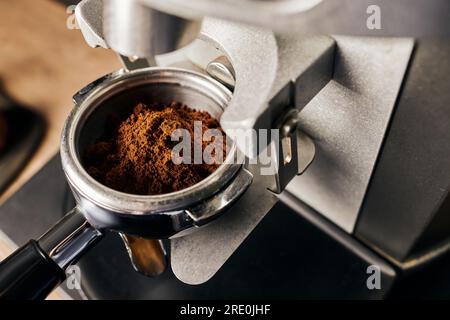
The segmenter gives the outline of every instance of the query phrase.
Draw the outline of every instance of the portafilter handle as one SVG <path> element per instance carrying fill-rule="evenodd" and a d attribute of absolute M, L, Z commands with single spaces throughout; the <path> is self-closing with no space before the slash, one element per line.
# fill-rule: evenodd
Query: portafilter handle
<path fill-rule="evenodd" d="M 80 257 L 97 243 L 103 236 L 102 232 L 92 227 L 86 220 L 78 207 L 77 206 L 37 240 L 31 240 L 0 263 L 0 299 L 25 299 L 30 300 L 43 299 L 66 278 L 65 269 L 70 265 L 76 262 Z"/>

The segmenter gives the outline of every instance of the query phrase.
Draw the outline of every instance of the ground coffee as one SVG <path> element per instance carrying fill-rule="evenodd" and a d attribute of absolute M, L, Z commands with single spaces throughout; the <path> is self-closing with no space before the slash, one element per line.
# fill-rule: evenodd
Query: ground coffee
<path fill-rule="evenodd" d="M 194 121 L 201 121 L 203 131 L 214 128 L 221 130 L 218 121 L 205 112 L 196 111 L 180 104 L 174 102 L 168 105 L 151 104 L 147 105 L 140 103 L 135 106 L 131 114 L 125 120 L 119 121 L 100 139 L 87 147 L 84 156 L 84 163 L 90 175 L 103 184 L 111 188 L 128 193 L 144 195 L 153 195 L 167 193 L 183 189 L 193 185 L 205 178 L 218 167 L 220 163 L 206 164 L 175 164 L 172 160 L 172 149 L 178 142 L 172 141 L 171 134 L 176 129 L 186 128 L 194 138 Z M 192 146 L 190 150 L 194 150 L 194 144 L 202 144 L 202 151 L 207 144 L 202 141 L 195 141 L 191 138 Z M 108 121 L 109 125 L 115 121 Z"/>

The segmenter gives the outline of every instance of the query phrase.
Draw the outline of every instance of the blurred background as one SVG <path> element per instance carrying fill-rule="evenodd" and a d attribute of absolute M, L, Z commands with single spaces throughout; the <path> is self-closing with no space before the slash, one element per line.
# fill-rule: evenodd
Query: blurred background
<path fill-rule="evenodd" d="M 46 163 L 58 150 L 61 131 L 64 121 L 72 106 L 71 98 L 73 94 L 85 85 L 100 76 L 117 69 L 119 63 L 114 53 L 108 50 L 93 50 L 87 45 L 77 27 L 71 6 L 79 1 L 19 0 L 17 1 L 0 1 L 0 86 L 0 204 L 3 203 Z M 0 260 L 12 251 L 13 244 L 0 235 Z"/>
<path fill-rule="evenodd" d="M 71 107 L 71 98 L 74 93 L 86 84 L 102 75 L 118 68 L 119 64 L 115 55 L 108 50 L 93 50 L 87 46 L 76 26 L 71 5 L 78 1 L 25 0 L 13 1 L 0 1 L 0 40 L 2 44 L 0 48 L 0 82 L 2 86 L 1 93 L 11 99 L 14 103 L 40 115 L 45 128 L 42 133 L 41 140 L 34 152 L 29 154 L 28 160 L 19 175 L 14 178 L 0 177 L 11 182 L 8 187 L 4 186 L 1 190 L 0 199 L 0 204 L 16 190 L 32 175 L 50 159 L 58 149 L 60 132 L 64 121 Z M 21 130 L 30 129 L 18 123 L 6 123 L 10 133 L 8 141 L 10 140 L 13 127 L 19 126 Z M 5 148 L 9 147 L 6 141 Z"/>

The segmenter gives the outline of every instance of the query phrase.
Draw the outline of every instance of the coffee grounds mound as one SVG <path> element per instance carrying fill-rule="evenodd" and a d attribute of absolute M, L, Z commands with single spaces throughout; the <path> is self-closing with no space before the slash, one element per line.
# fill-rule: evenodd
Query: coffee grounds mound
<path fill-rule="evenodd" d="M 196 111 L 176 102 L 166 105 L 153 104 L 147 105 L 140 103 L 134 107 L 132 113 L 125 120 L 120 121 L 109 130 L 105 129 L 105 136 L 87 147 L 84 154 L 83 160 L 89 174 L 101 183 L 113 189 L 127 193 L 143 195 L 157 195 L 177 191 L 193 185 L 205 178 L 217 169 L 220 163 L 208 164 L 175 164 L 172 160 L 172 148 L 180 142 L 171 140 L 171 133 L 176 129 L 183 128 L 188 130 L 191 136 L 191 150 L 193 154 L 195 144 L 202 144 L 202 152 L 208 144 L 202 141 L 194 141 L 194 121 L 202 121 L 202 133 L 209 129 L 221 129 L 219 123 L 206 112 Z M 113 121 L 108 121 L 110 126 Z"/>

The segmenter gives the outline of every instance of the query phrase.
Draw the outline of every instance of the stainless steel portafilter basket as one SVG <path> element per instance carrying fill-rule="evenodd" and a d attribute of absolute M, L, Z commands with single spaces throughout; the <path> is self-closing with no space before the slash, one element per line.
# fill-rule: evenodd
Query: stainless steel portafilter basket
<path fill-rule="evenodd" d="M 0 297 L 43 298 L 66 277 L 64 270 L 101 238 L 105 229 L 121 232 L 135 266 L 142 266 L 142 261 L 135 261 L 135 251 L 147 246 L 146 239 L 160 239 L 180 236 L 193 231 L 215 219 L 231 205 L 246 189 L 251 183 L 252 175 L 245 169 L 243 164 L 235 161 L 225 161 L 209 176 L 191 187 L 175 192 L 159 195 L 146 196 L 123 193 L 104 186 L 89 175 L 83 166 L 81 158 L 87 145 L 101 136 L 109 116 L 112 112 L 120 114 L 137 102 L 147 101 L 165 103 L 177 101 L 199 110 L 207 111 L 218 119 L 231 98 L 231 93 L 222 85 L 209 77 L 190 71 L 171 68 L 147 68 L 126 72 L 121 70 L 98 79 L 81 90 L 74 97 L 74 107 L 65 124 L 62 136 L 60 149 L 63 169 L 77 203 L 76 207 L 37 241 L 32 240 L 14 253 L 0 264 Z M 230 144 L 227 159 L 241 159 L 235 144 Z M 146 246 L 135 246 L 140 240 Z"/>
<path fill-rule="evenodd" d="M 113 111 L 119 113 L 140 101 L 150 101 L 169 103 L 175 100 L 197 109 L 208 111 L 214 117 L 219 118 L 230 98 L 230 93 L 226 88 L 207 77 L 189 71 L 174 69 L 149 68 L 135 71 L 109 75 L 96 82 L 94 88 L 80 91 L 75 97 L 76 105 L 66 122 L 61 141 L 61 154 L 63 169 L 81 210 L 91 225 L 99 229 L 107 228 L 130 234 L 153 238 L 166 238 L 175 236 L 182 231 L 202 224 L 212 218 L 222 208 L 217 206 L 229 205 L 230 193 L 237 193 L 234 184 L 228 185 L 242 169 L 242 163 L 224 163 L 212 174 L 200 182 L 186 189 L 162 195 L 144 196 L 128 194 L 111 189 L 99 183 L 86 172 L 80 159 L 85 147 L 101 135 L 109 114 Z M 232 145 L 228 157 L 235 157 L 236 147 Z M 220 197 L 222 201 L 213 202 L 214 196 Z M 223 196 L 229 201 L 223 201 Z M 208 201 L 207 207 L 204 201 Z"/>

